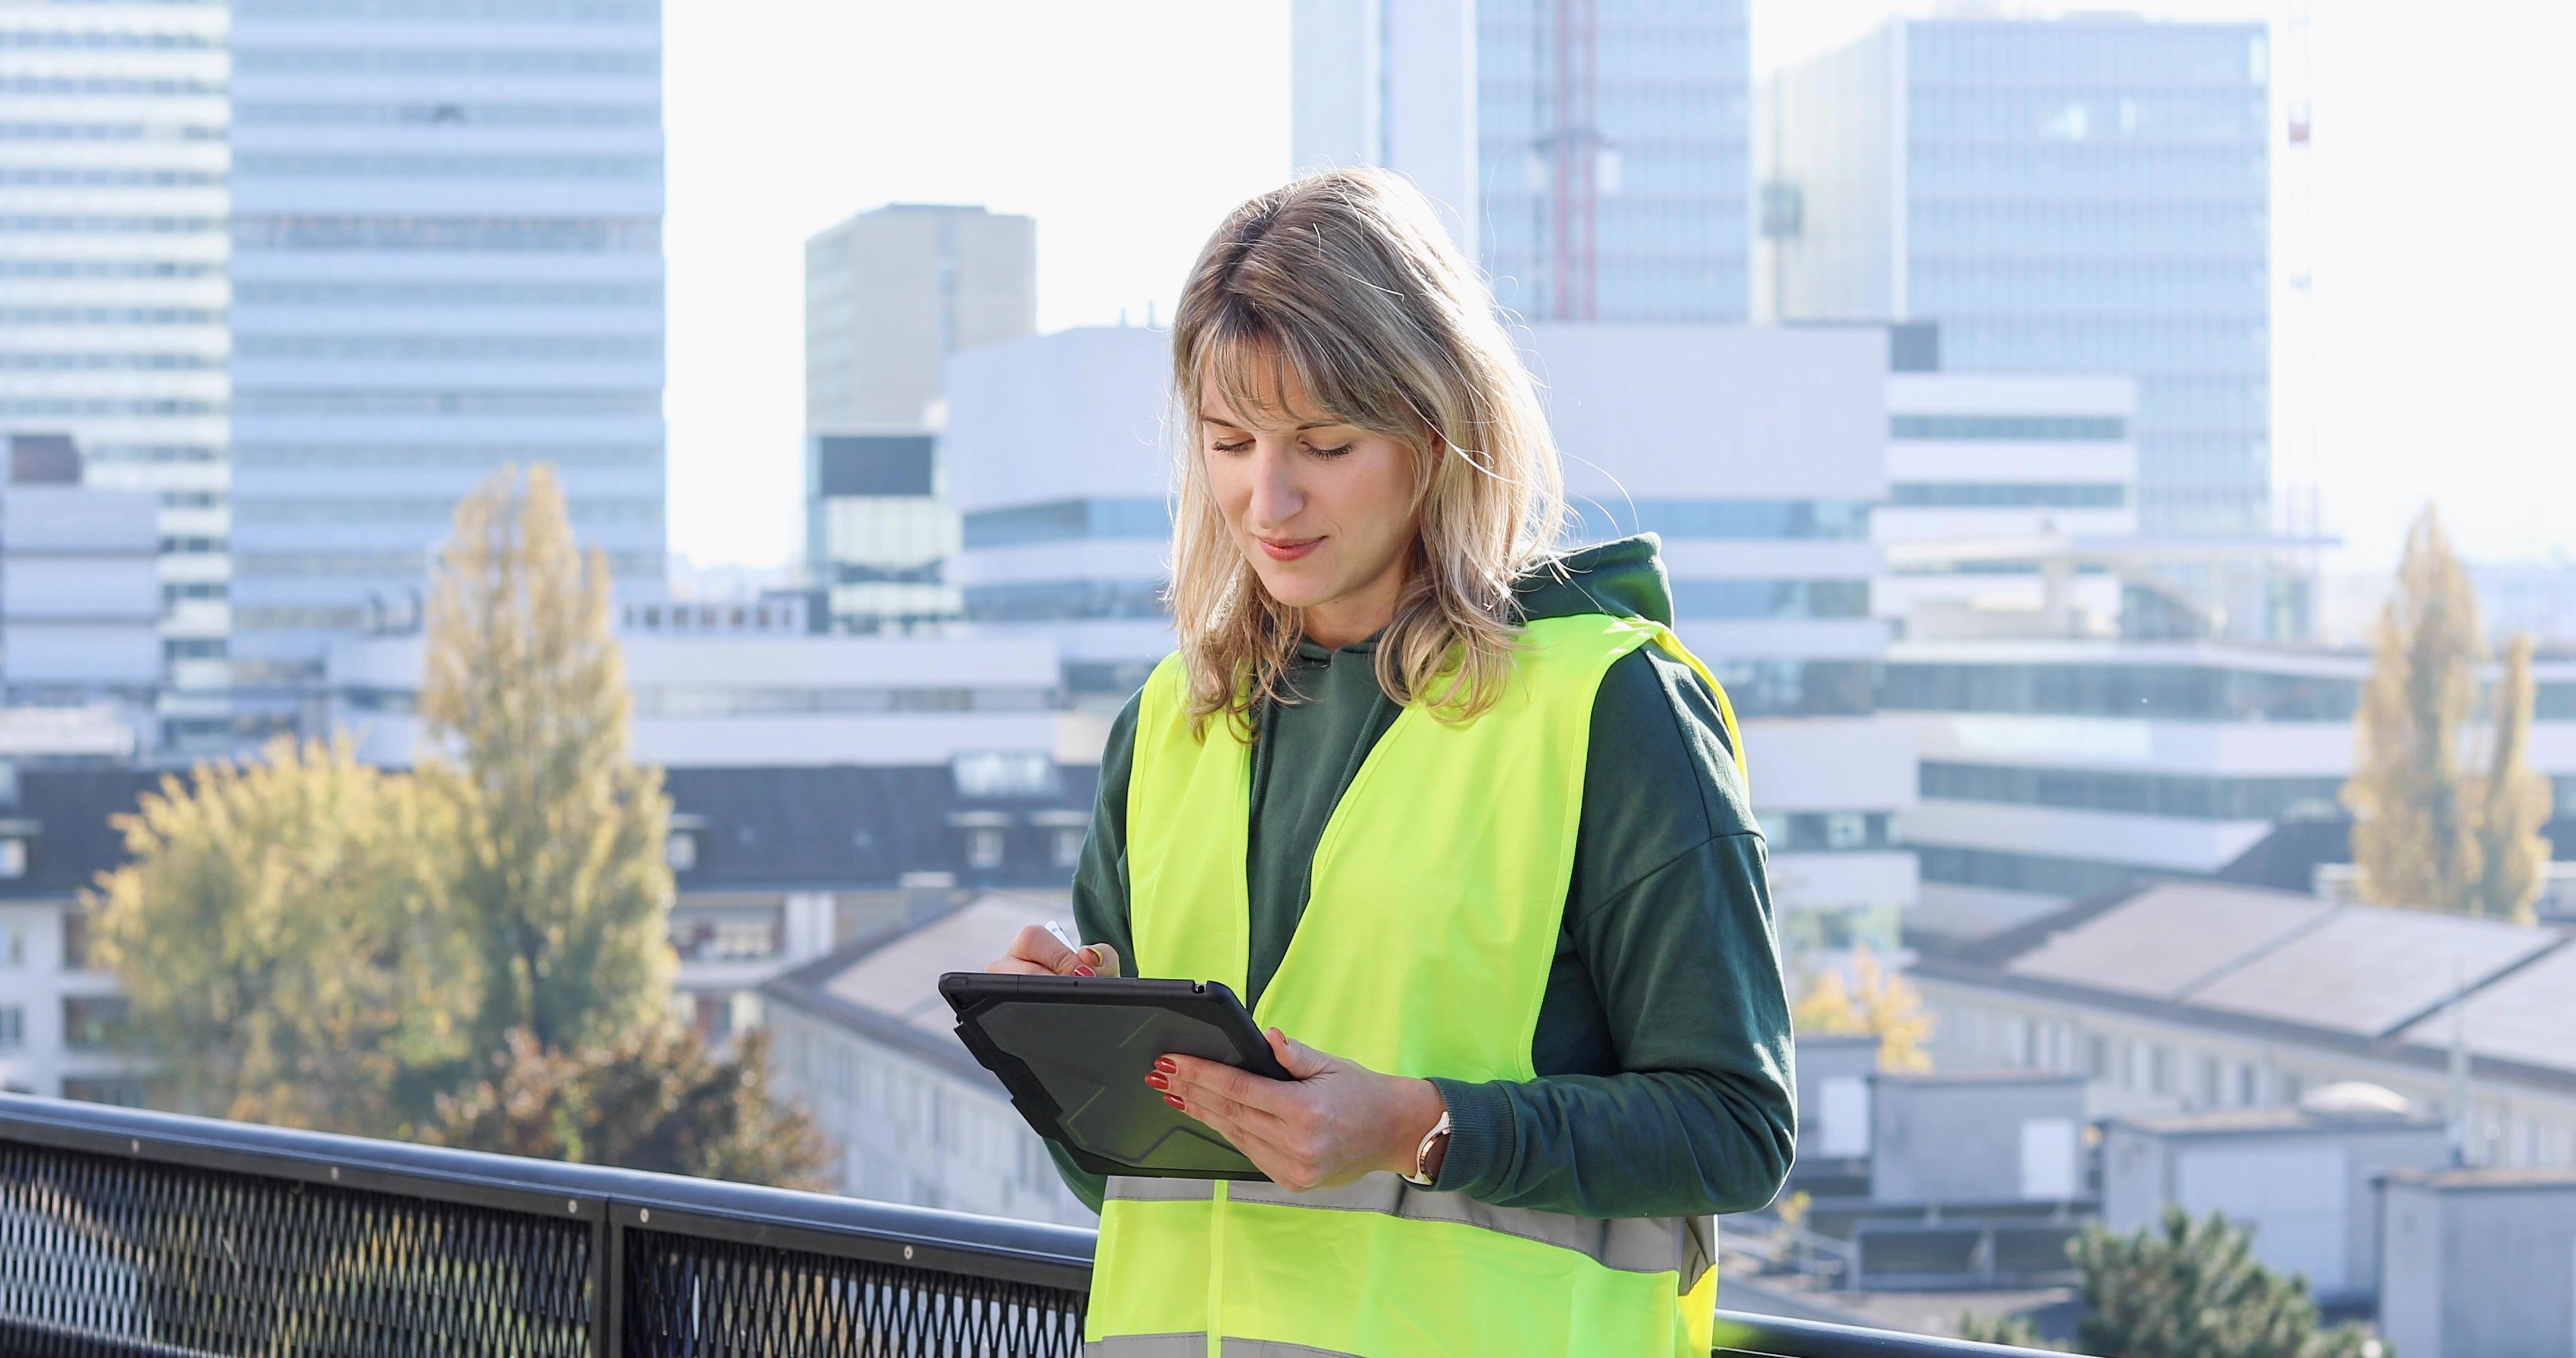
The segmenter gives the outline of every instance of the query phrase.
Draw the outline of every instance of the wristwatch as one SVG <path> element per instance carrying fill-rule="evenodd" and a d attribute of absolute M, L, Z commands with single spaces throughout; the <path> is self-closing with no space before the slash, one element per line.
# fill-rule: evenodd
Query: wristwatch
<path fill-rule="evenodd" d="M 1417 1148 L 1414 1172 L 1399 1176 L 1418 1186 L 1429 1186 L 1435 1178 L 1435 1171 L 1431 1168 L 1433 1152 L 1436 1146 L 1445 1154 L 1445 1148 L 1451 1132 L 1451 1117 L 1445 1108 L 1434 1125 L 1427 1133 Z"/>

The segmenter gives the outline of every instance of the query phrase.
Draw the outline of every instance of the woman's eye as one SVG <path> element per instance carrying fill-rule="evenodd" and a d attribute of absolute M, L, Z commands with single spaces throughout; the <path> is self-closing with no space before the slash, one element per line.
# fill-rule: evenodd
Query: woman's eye
<path fill-rule="evenodd" d="M 1310 454 L 1320 458 L 1335 458 L 1349 453 L 1354 445 L 1347 443 L 1337 447 L 1327 448 L 1309 448 Z"/>
<path fill-rule="evenodd" d="M 1253 440 L 1248 439 L 1231 443 L 1221 441 L 1213 442 L 1211 446 L 1217 451 L 1227 453 L 1236 453 L 1245 451 L 1252 447 Z"/>

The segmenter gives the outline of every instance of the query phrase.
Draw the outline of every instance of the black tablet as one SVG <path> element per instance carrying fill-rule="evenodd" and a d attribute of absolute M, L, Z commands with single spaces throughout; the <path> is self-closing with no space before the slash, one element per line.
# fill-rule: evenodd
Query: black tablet
<path fill-rule="evenodd" d="M 1233 992 L 1222 983 L 1159 979 L 1003 975 L 959 972 L 942 975 L 938 989 L 958 1015 L 957 1034 L 977 1060 L 1000 1079 L 1031 1128 L 1065 1147 L 1078 1165 L 1092 1173 L 1209 1179 L 1267 1179 L 1213 1129 L 1173 1108 L 1144 1080 L 1162 1054 L 1183 1054 L 1219 1061 L 1271 1078 L 1286 1079 L 1260 1030 Z"/>

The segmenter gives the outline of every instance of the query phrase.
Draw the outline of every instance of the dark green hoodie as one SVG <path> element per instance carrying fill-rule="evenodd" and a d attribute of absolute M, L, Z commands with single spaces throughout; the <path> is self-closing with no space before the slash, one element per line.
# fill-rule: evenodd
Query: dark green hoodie
<path fill-rule="evenodd" d="M 1597 694 L 1571 888 L 1533 1043 L 1534 1081 L 1471 1083 L 1436 1078 L 1452 1116 L 1453 1137 L 1435 1188 L 1493 1203 L 1602 1218 L 1720 1213 L 1757 1209 L 1773 1197 L 1792 1162 L 1795 1118 L 1789 1020 L 1765 874 L 1765 850 L 1711 693 L 1687 665 L 1649 645 L 1613 664 Z M 1250 910 L 1249 1005 L 1276 971 L 1307 901 L 1312 854 L 1338 798 L 1400 710 L 1375 683 L 1372 641 L 1332 650 L 1304 643 L 1290 678 L 1299 701 L 1262 709 L 1253 753 L 1248 875 Z M 1592 547 L 1567 559 L 1568 574 L 1537 573 L 1519 587 L 1530 618 L 1601 612 L 1671 623 L 1670 593 L 1652 534 Z M 1073 891 L 1082 936 L 1134 957 L 1128 911 L 1125 823 L 1137 704 L 1131 700 L 1114 725 L 1104 754 L 1097 807 Z M 1097 1210 L 1104 1184 L 1056 1156 L 1073 1190 Z"/>

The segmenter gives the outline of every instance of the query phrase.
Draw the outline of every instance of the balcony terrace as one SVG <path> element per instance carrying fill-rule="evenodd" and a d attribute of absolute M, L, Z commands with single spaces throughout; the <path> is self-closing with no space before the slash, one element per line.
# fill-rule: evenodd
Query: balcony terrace
<path fill-rule="evenodd" d="M 1093 1232 L 806 1193 L 296 1131 L 80 1103 L 0 1095 L 0 1353 L 37 1355 L 512 1354 L 605 1358 L 610 1355 L 1072 1355 L 1078 1353 L 1093 1251 Z M 1717 1353 L 1792 1358 L 1931 1358 L 2030 1351 L 1721 1311 Z"/>

